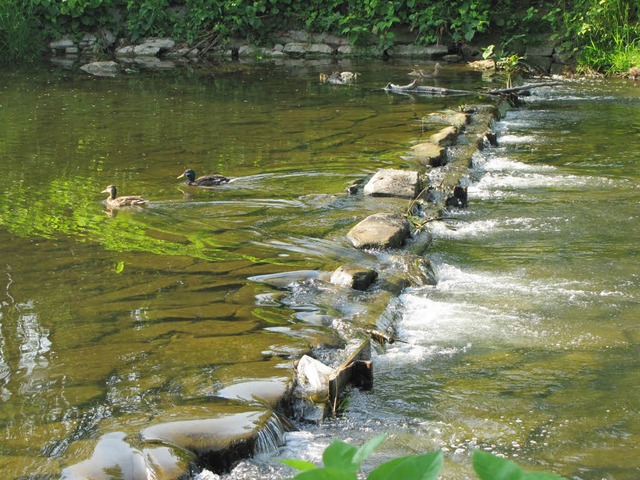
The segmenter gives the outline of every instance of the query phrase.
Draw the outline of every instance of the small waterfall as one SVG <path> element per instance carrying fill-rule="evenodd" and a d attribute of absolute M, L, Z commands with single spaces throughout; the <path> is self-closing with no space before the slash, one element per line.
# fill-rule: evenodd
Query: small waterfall
<path fill-rule="evenodd" d="M 285 432 L 287 429 L 278 415 L 274 413 L 266 424 L 264 428 L 259 431 L 256 442 L 254 454 L 255 455 L 273 454 L 279 450 L 277 449 L 285 444 Z"/>

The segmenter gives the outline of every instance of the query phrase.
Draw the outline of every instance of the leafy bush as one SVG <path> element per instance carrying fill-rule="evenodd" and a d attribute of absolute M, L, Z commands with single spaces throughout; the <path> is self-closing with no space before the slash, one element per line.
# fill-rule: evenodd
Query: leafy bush
<path fill-rule="evenodd" d="M 124 35 L 135 41 L 147 36 L 169 36 L 192 45 L 208 38 L 220 43 L 233 37 L 240 37 L 257 43 L 268 44 L 280 30 L 305 29 L 313 32 L 346 35 L 352 44 L 377 43 L 379 51 L 393 47 L 399 27 L 411 30 L 418 44 L 451 41 L 461 44 L 472 42 L 480 33 L 489 33 L 499 40 L 505 53 L 531 34 L 554 32 L 551 37 L 564 51 L 581 51 L 581 62 L 588 67 L 611 72 L 625 70 L 636 62 L 640 46 L 640 3 L 636 0 L 543 0 L 532 2 L 522 2 L 518 0 L 310 0 L 303 2 L 292 0 L 102 0 L 0 0 L 0 43 L 7 58 L 22 59 L 36 55 L 42 46 L 41 33 L 51 37 L 63 34 L 79 35 L 88 31 L 108 29 L 117 35 Z"/>
<path fill-rule="evenodd" d="M 581 50 L 579 61 L 584 69 L 593 69 L 610 73 L 625 71 L 636 62 L 640 46 L 640 3 L 636 0 L 578 0 L 574 2 L 567 2 L 563 0 L 547 13 L 546 18 L 557 33 L 551 37 L 567 47 Z"/>
<path fill-rule="evenodd" d="M 384 440 L 385 436 L 381 435 L 370 440 L 359 448 L 336 439 L 323 452 L 323 467 L 318 467 L 310 462 L 299 460 L 280 460 L 285 464 L 301 471 L 293 479 L 298 480 L 356 480 L 362 464 Z M 400 457 L 384 463 L 371 471 L 367 477 L 368 480 L 437 480 L 444 464 L 442 451 L 425 454 Z M 562 480 L 563 477 L 547 473 L 523 471 L 516 463 L 501 458 L 487 452 L 476 450 L 473 456 L 473 467 L 480 480 Z"/>

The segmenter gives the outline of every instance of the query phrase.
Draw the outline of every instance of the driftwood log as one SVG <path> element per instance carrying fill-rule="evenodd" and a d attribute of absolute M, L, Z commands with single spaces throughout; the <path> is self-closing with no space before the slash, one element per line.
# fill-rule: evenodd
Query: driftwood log
<path fill-rule="evenodd" d="M 419 85 L 417 80 L 405 85 L 396 85 L 389 82 L 384 88 L 385 91 L 395 93 L 410 94 L 433 95 L 515 95 L 526 92 L 534 88 L 559 85 L 562 82 L 549 82 L 534 84 L 527 84 L 522 86 L 510 88 L 493 90 L 486 92 L 476 92 L 464 90 L 449 89 L 445 88 L 430 86 L 425 86 Z"/>
<path fill-rule="evenodd" d="M 406 93 L 428 95 L 467 95 L 474 94 L 474 92 L 463 90 L 457 90 L 438 87 L 417 85 L 419 81 L 415 80 L 408 85 L 396 85 L 389 82 L 384 88 L 384 90 L 396 93 Z"/>
<path fill-rule="evenodd" d="M 491 95 L 504 95 L 515 94 L 519 93 L 526 92 L 534 88 L 562 85 L 562 82 L 544 82 L 546 83 L 531 84 L 527 84 L 517 87 L 503 89 L 493 90 L 486 92 L 486 94 Z"/>

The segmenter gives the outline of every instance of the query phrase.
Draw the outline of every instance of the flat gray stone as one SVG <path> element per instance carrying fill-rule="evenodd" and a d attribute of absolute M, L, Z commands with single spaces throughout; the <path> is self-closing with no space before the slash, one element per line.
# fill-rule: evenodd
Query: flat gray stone
<path fill-rule="evenodd" d="M 289 54 L 296 54 L 298 55 L 306 53 L 308 48 L 308 44 L 306 43 L 295 42 L 291 42 L 284 45 L 283 52 Z"/>
<path fill-rule="evenodd" d="M 448 47 L 441 45 L 422 46 L 418 45 L 396 45 L 390 50 L 389 55 L 396 57 L 418 57 L 437 58 L 448 54 Z"/>
<path fill-rule="evenodd" d="M 49 46 L 51 49 L 60 50 L 65 50 L 69 47 L 71 47 L 75 45 L 74 41 L 69 38 L 69 37 L 66 36 L 61 39 L 50 42 Z"/>
<path fill-rule="evenodd" d="M 365 195 L 410 198 L 415 198 L 419 192 L 420 181 L 418 172 L 406 170 L 385 169 L 377 171 L 364 188 Z"/>
<path fill-rule="evenodd" d="M 86 64 L 80 67 L 80 69 L 92 75 L 99 76 L 107 76 L 111 77 L 115 76 L 118 72 L 118 66 L 116 62 L 112 61 L 100 61 Z"/>
<path fill-rule="evenodd" d="M 404 242 L 410 235 L 410 229 L 408 220 L 401 214 L 378 213 L 368 217 L 356 225 L 348 232 L 347 237 L 356 248 L 394 248 L 401 247 Z"/>
<path fill-rule="evenodd" d="M 314 43 L 309 45 L 306 53 L 311 54 L 315 54 L 330 55 L 333 53 L 333 49 L 328 45 L 320 43 Z"/>

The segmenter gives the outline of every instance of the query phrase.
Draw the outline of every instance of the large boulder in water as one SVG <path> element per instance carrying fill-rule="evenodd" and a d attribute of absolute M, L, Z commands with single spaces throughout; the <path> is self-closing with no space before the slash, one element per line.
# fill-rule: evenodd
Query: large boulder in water
<path fill-rule="evenodd" d="M 364 192 L 366 195 L 391 197 L 415 198 L 419 192 L 420 181 L 418 172 L 412 171 L 389 169 L 382 169 L 377 172 L 364 187 Z"/>
<path fill-rule="evenodd" d="M 396 248 L 402 246 L 404 242 L 410 235 L 410 228 L 409 223 L 406 217 L 400 214 L 378 213 L 370 216 L 356 225 L 348 232 L 347 236 L 353 245 L 357 248 Z"/>

